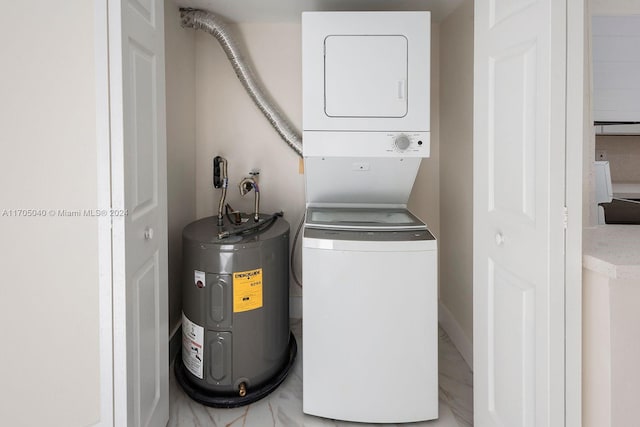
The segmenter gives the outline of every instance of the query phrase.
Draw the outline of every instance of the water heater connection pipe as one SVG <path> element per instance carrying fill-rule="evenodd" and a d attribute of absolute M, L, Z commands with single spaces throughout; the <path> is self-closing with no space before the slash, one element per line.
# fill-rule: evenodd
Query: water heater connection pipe
<path fill-rule="evenodd" d="M 240 182 L 239 187 L 241 195 L 244 196 L 252 189 L 254 190 L 254 221 L 257 222 L 259 221 L 259 210 L 260 192 L 259 187 L 256 180 L 252 177 L 246 177 Z"/>
<path fill-rule="evenodd" d="M 181 8 L 181 27 L 199 29 L 205 31 L 215 37 L 225 52 L 237 76 L 249 95 L 277 132 L 282 138 L 298 155 L 302 158 L 302 139 L 300 135 L 269 98 L 257 80 L 251 68 L 244 59 L 240 50 L 224 21 L 213 13 L 201 10 L 186 8 Z"/>
<path fill-rule="evenodd" d="M 223 214 L 223 209 L 225 202 L 228 185 L 227 160 L 223 158 L 218 156 L 217 158 L 219 163 L 221 167 L 221 186 L 222 188 L 221 197 L 219 201 L 218 214 L 217 216 L 218 220 L 217 224 L 221 227 L 224 223 Z"/>

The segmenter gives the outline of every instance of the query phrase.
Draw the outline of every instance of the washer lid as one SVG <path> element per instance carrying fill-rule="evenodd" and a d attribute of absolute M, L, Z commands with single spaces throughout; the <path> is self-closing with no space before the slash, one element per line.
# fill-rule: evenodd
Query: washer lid
<path fill-rule="evenodd" d="M 406 209 L 380 209 L 358 208 L 338 208 L 310 207 L 307 211 L 305 223 L 307 227 L 312 228 L 342 230 L 369 230 L 374 231 L 397 230 L 424 230 L 428 228 L 423 222 Z"/>

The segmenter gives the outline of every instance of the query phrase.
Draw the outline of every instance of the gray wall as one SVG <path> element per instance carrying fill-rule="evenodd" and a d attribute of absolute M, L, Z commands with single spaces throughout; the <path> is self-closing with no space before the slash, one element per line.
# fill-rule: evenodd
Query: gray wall
<path fill-rule="evenodd" d="M 182 303 L 180 282 L 182 259 L 181 233 L 185 225 L 196 219 L 195 178 L 195 133 L 196 123 L 195 100 L 195 31 L 180 28 L 178 7 L 170 0 L 165 0 L 165 51 L 167 127 L 168 241 L 169 307 L 169 322 L 170 334 L 177 331 L 180 324 Z"/>
<path fill-rule="evenodd" d="M 436 238 L 440 238 L 440 211 L 439 207 L 440 185 L 439 167 L 440 163 L 440 138 L 439 134 L 440 122 L 439 100 L 440 92 L 439 56 L 440 48 L 440 24 L 432 21 L 431 34 L 431 94 L 430 107 L 431 111 L 430 118 L 431 127 L 430 131 L 431 149 L 430 157 L 422 160 L 408 204 L 410 210 L 426 223 Z"/>
<path fill-rule="evenodd" d="M 466 1 L 440 24 L 440 232 L 440 303 L 449 312 L 470 344 L 473 337 L 473 263 L 472 240 L 473 202 L 473 58 L 474 34 L 473 30 L 474 8 L 473 1 Z"/>

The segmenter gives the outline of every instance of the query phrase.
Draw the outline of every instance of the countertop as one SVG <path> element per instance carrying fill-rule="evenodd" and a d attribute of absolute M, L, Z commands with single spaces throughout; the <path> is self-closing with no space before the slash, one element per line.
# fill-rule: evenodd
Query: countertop
<path fill-rule="evenodd" d="M 640 279 L 640 225 L 602 225 L 592 228 L 585 229 L 583 235 L 583 267 L 614 279 Z"/>

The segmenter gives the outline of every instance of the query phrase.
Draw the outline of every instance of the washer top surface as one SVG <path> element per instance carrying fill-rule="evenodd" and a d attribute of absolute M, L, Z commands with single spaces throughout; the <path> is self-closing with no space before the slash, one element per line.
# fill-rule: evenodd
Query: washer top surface
<path fill-rule="evenodd" d="M 377 231 L 400 230 L 426 230 L 428 226 L 406 209 L 392 208 L 342 208 L 310 207 L 307 211 L 305 223 L 306 227 L 311 228 L 341 230 L 366 230 Z"/>

